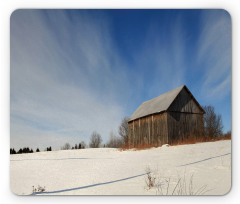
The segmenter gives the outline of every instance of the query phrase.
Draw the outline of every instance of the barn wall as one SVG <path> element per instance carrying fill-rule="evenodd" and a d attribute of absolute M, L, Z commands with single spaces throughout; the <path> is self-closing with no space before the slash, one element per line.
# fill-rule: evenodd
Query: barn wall
<path fill-rule="evenodd" d="M 168 111 L 186 112 L 191 113 L 203 113 L 202 111 L 197 104 L 190 95 L 185 88 L 179 93 L 179 94 L 173 102 L 168 109 Z"/>
<path fill-rule="evenodd" d="M 200 106 L 186 88 L 183 88 L 174 100 L 173 102 L 167 110 L 167 112 L 161 113 L 156 114 L 137 119 L 133 121 L 129 122 L 129 143 L 135 146 L 144 144 L 159 145 L 165 144 L 167 143 L 171 144 L 179 141 L 180 142 L 188 138 L 193 137 L 202 137 L 204 128 L 203 123 L 203 114 L 204 112 Z"/>
<path fill-rule="evenodd" d="M 203 115 L 201 114 L 184 113 L 176 112 L 168 112 L 167 116 L 168 126 L 168 134 L 169 144 L 171 144 L 179 141 L 180 142 L 188 138 L 197 138 L 203 136 L 203 127 L 204 129 L 203 122 Z"/>
<path fill-rule="evenodd" d="M 168 139 L 167 120 L 167 112 L 159 114 L 152 115 L 142 118 L 129 122 L 128 126 L 129 138 L 129 144 L 136 146 L 145 144 L 156 145 L 160 145 L 168 143 Z"/>

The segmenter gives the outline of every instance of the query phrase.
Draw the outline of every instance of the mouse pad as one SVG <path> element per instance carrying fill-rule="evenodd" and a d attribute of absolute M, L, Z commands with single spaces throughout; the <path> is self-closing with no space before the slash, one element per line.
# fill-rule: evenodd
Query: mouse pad
<path fill-rule="evenodd" d="M 231 17 L 227 10 L 219 9 L 17 9 L 10 15 L 10 190 L 17 195 L 43 196 L 56 195 L 153 195 L 157 196 L 206 195 L 226 195 L 231 189 L 231 36 Z"/>

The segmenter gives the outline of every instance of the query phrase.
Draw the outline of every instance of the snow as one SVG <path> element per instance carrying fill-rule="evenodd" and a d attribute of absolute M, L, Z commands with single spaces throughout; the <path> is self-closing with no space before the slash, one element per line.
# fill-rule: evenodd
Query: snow
<path fill-rule="evenodd" d="M 156 184 L 162 183 L 163 194 L 166 194 L 167 190 L 166 180 L 170 179 L 169 194 L 171 194 L 179 179 L 185 180 L 190 183 L 191 175 L 193 179 L 193 187 L 195 192 L 204 186 L 207 191 L 204 195 L 223 195 L 229 192 L 231 188 L 231 140 L 220 141 L 194 144 L 154 148 L 139 151 L 133 150 L 122 151 L 112 148 L 87 149 L 81 150 L 66 150 L 25 154 L 10 155 L 10 182 L 12 192 L 19 195 L 28 195 L 32 194 L 33 185 L 36 189 L 38 186 L 45 187 L 45 192 L 36 195 L 154 195 L 159 194 L 159 186 L 148 189 L 147 184 L 147 169 L 151 169 L 151 176 L 156 178 Z M 186 184 L 188 188 L 190 184 Z"/>
<path fill-rule="evenodd" d="M 169 147 L 169 144 L 163 144 L 162 147 Z"/>

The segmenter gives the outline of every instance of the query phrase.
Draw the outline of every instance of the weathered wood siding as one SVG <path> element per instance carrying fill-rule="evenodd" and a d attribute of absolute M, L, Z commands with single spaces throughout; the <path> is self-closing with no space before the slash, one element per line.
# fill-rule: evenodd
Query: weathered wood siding
<path fill-rule="evenodd" d="M 193 97 L 185 86 L 180 92 L 165 112 L 155 114 L 141 118 L 136 119 L 133 121 L 129 122 L 129 143 L 134 146 L 145 144 L 156 145 L 168 144 L 172 144 L 179 141 L 180 142 L 190 137 L 199 137 L 203 136 L 203 115 L 204 111 Z"/>
<path fill-rule="evenodd" d="M 183 89 L 179 94 L 171 105 L 168 110 L 167 120 L 168 126 L 168 133 L 169 143 L 171 144 L 180 141 L 184 141 L 184 139 L 186 139 L 190 137 L 199 137 L 203 135 L 203 112 L 200 108 L 196 102 L 187 91 L 186 89 Z"/>
<path fill-rule="evenodd" d="M 157 146 L 168 143 L 168 139 L 167 120 L 167 114 L 166 112 L 161 114 L 156 114 L 145 117 L 132 121 L 128 124 L 129 140 L 129 144 L 135 146 L 146 144 L 155 145 Z"/>
<path fill-rule="evenodd" d="M 203 115 L 201 114 L 184 113 L 178 112 L 168 112 L 167 118 L 168 126 L 168 134 L 169 144 L 171 144 L 184 141 L 185 139 L 192 138 L 197 138 L 203 136 Z"/>
<path fill-rule="evenodd" d="M 173 102 L 168 109 L 168 111 L 186 112 L 189 113 L 203 113 L 202 111 L 197 104 L 190 95 L 185 88 L 179 93 L 179 94 Z"/>

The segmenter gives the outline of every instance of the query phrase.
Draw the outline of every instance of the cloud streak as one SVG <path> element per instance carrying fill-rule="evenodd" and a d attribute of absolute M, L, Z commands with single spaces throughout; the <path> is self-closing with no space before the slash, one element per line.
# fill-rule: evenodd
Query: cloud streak
<path fill-rule="evenodd" d="M 33 140 L 43 136 L 47 141 L 42 140 L 41 144 L 37 143 L 42 146 L 47 146 L 49 134 L 52 131 L 56 137 L 65 138 L 65 142 L 77 142 L 81 140 L 88 142 L 88 138 L 93 130 L 100 132 L 105 140 L 111 129 L 116 129 L 124 113 L 118 102 L 114 91 L 125 89 L 119 78 L 125 74 L 118 71 L 117 76 L 112 69 L 112 66 L 121 66 L 115 55 L 114 50 L 111 46 L 109 32 L 107 26 L 101 26 L 101 20 L 93 19 L 84 14 L 76 16 L 65 11 L 47 11 L 46 13 L 38 11 L 27 11 L 19 10 L 14 13 L 11 20 L 11 141 L 13 146 L 19 147 L 15 139 L 20 138 L 27 133 L 27 129 L 34 133 Z M 19 131 L 20 124 L 25 127 Z M 61 145 L 56 140 L 57 146 Z"/>
<path fill-rule="evenodd" d="M 198 62 L 201 63 L 205 72 L 204 74 L 203 85 L 202 90 L 203 94 L 207 95 L 209 99 L 221 99 L 225 96 L 231 92 L 231 18 L 229 14 L 224 10 L 207 10 L 202 12 L 202 31 L 200 35 L 199 43 Z"/>
<path fill-rule="evenodd" d="M 164 26 L 157 21 L 152 21 L 149 25 L 146 35 L 145 40 L 142 44 L 139 50 L 135 51 L 133 55 L 135 60 L 135 65 L 139 71 L 135 76 L 139 82 L 138 87 L 140 87 L 141 91 L 144 91 L 145 99 L 146 101 L 161 94 L 184 84 L 186 75 L 185 70 L 186 65 L 185 58 L 186 37 L 183 31 L 182 19 L 181 15 L 177 15 L 176 18 L 172 19 L 168 24 L 169 25 Z"/>
<path fill-rule="evenodd" d="M 150 99 L 179 86 L 185 84 L 198 95 L 202 102 L 224 99 L 231 91 L 231 20 L 227 13 L 221 10 L 213 11 L 157 11 L 162 15 L 148 16 L 149 20 L 143 27 L 144 19 L 140 23 L 123 21 L 119 23 L 109 11 L 92 10 L 16 10 L 11 17 L 11 68 L 10 73 L 11 99 L 10 103 L 11 125 L 11 147 L 19 148 L 24 146 L 39 147 L 43 149 L 50 145 L 56 150 L 66 142 L 70 142 L 72 145 L 84 139 L 87 144 L 92 131 L 97 130 L 103 137 L 105 143 L 109 137 L 110 130 L 116 132 L 121 119 L 126 115 L 130 116 L 142 102 Z M 117 23 L 127 38 L 113 33 Z M 200 17 L 200 23 L 192 23 L 188 16 L 190 12 L 196 21 Z M 195 34 L 193 26 L 198 26 L 199 33 Z M 123 29 L 132 29 L 131 31 Z M 122 51 L 119 47 L 123 47 Z"/>

